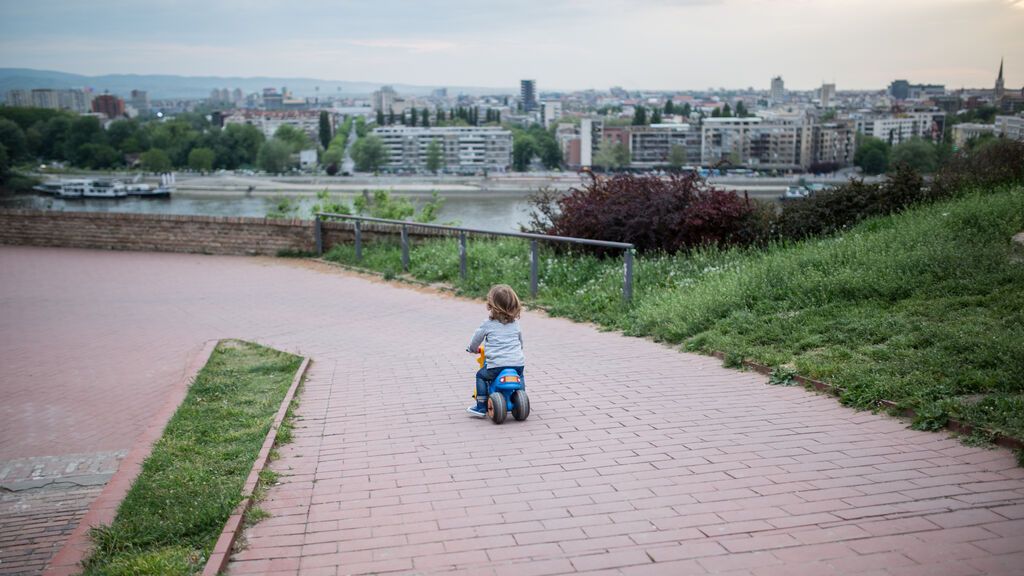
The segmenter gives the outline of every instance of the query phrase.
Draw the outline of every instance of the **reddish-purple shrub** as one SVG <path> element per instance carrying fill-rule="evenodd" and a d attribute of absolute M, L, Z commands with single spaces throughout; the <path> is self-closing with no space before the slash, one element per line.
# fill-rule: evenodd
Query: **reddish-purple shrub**
<path fill-rule="evenodd" d="M 707 244 L 727 245 L 752 242 L 764 237 L 768 230 L 757 223 L 762 222 L 753 203 L 730 192 L 710 187 L 696 175 L 672 175 L 664 178 L 651 175 L 620 174 L 607 178 L 595 177 L 584 187 L 571 189 L 567 195 L 554 201 L 558 208 L 553 211 L 551 194 L 541 194 L 533 199 L 535 210 L 530 230 L 549 234 L 633 243 L 640 251 L 663 250 L 672 252 Z"/>

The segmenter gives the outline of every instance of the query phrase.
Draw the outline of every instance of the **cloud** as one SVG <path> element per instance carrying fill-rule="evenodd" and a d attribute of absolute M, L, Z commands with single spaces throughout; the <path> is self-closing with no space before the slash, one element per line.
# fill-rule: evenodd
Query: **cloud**
<path fill-rule="evenodd" d="M 432 53 L 457 50 L 460 47 L 454 42 L 438 40 L 414 40 L 392 39 L 366 39 L 362 40 L 347 40 L 346 43 L 356 46 L 374 48 L 402 50 L 416 54 Z"/>

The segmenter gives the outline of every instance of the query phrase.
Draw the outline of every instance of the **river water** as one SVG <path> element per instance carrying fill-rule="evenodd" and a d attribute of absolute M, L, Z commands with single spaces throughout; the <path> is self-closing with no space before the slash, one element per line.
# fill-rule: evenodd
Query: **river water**
<path fill-rule="evenodd" d="M 63 211 L 74 211 L 251 217 L 265 217 L 273 210 L 281 198 L 272 196 L 217 196 L 202 194 L 175 193 L 168 199 L 144 199 L 136 197 L 117 199 L 62 199 L 43 194 L 0 196 L 0 208 L 10 208 Z M 497 231 L 519 231 L 519 225 L 528 221 L 530 208 L 525 196 L 454 195 L 446 198 L 437 218 L 437 223 L 456 224 L 464 227 Z M 318 202 L 313 196 L 291 196 L 292 203 L 298 206 L 295 218 L 311 218 L 311 207 Z M 332 198 L 340 198 L 351 204 L 352 194 L 335 194 Z M 419 207 L 426 199 L 421 195 L 410 199 Z"/>

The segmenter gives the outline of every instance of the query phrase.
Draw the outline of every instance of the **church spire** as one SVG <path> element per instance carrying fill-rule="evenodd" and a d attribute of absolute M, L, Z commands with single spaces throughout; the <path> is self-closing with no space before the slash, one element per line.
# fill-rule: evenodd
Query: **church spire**
<path fill-rule="evenodd" d="M 999 71 L 997 79 L 995 83 L 994 94 L 997 105 L 1000 103 L 1003 98 L 1004 94 L 1003 62 L 1003 58 L 1001 58 Z"/>

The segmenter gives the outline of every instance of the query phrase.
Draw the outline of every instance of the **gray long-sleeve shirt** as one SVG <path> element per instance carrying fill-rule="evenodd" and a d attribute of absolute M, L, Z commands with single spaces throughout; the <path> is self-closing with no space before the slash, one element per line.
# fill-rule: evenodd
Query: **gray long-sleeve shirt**
<path fill-rule="evenodd" d="M 518 321 L 514 321 L 508 324 L 503 324 L 496 320 L 487 319 L 481 325 L 474 334 L 467 350 L 475 353 L 482 342 L 485 346 L 486 364 L 487 368 L 515 366 L 525 366 L 522 335 Z"/>

